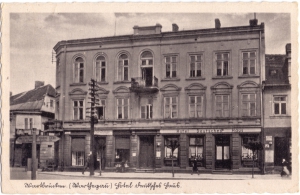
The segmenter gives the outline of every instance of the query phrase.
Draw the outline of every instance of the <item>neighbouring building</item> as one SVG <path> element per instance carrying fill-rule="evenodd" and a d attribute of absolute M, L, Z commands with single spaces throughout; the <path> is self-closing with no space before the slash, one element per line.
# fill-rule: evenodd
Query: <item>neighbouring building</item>
<path fill-rule="evenodd" d="M 265 158 L 265 170 L 267 173 L 276 170 L 281 170 L 282 164 L 282 159 L 284 158 L 290 162 L 291 162 L 291 114 L 291 66 L 291 44 L 286 44 L 286 55 L 266 55 L 266 79 L 263 85 L 264 125 Z"/>
<path fill-rule="evenodd" d="M 55 45 L 57 69 L 56 76 L 57 81 L 56 88 L 58 94 L 56 98 L 56 121 L 64 125 L 58 130 L 63 131 L 59 144 L 59 158 L 63 163 L 66 169 L 74 169 L 82 167 L 86 156 L 90 150 L 90 125 L 86 110 L 91 106 L 88 102 L 89 83 L 92 78 L 96 79 L 99 86 L 98 96 L 99 100 L 98 112 L 99 122 L 95 126 L 95 136 L 98 157 L 105 169 L 114 169 L 117 164 L 123 161 L 128 161 L 131 169 L 138 171 L 143 170 L 167 171 L 171 169 L 171 162 L 173 158 L 176 171 L 186 171 L 191 170 L 191 160 L 196 159 L 201 170 L 210 172 L 222 169 L 233 171 L 249 170 L 252 165 L 252 152 L 242 145 L 248 142 L 262 139 L 262 131 L 261 84 L 264 79 L 265 72 L 265 44 L 264 23 L 259 24 L 256 19 L 251 20 L 249 25 L 233 27 L 221 27 L 220 19 L 215 19 L 215 28 L 208 29 L 188 30 L 180 31 L 178 25 L 174 24 L 171 32 L 163 32 L 160 24 L 145 27 L 135 26 L 131 35 L 61 41 Z M 261 153 L 255 159 L 254 165 L 257 172 L 261 169 L 263 160 Z M 180 145 L 172 155 L 170 147 L 171 141 L 177 141 Z"/>
<path fill-rule="evenodd" d="M 32 144 L 30 140 L 32 133 L 32 129 L 36 127 L 38 135 L 43 135 L 44 129 L 44 123 L 50 119 L 54 119 L 55 109 L 55 89 L 50 85 L 44 85 L 44 82 L 36 81 L 34 89 L 10 96 L 10 158 L 11 166 L 27 166 L 27 159 L 32 157 Z M 38 141 L 37 144 L 37 158 L 39 159 L 39 163 L 42 164 L 48 159 L 55 157 L 55 148 L 59 149 L 58 148 L 58 141 L 56 145 L 55 142 L 42 142 Z"/>

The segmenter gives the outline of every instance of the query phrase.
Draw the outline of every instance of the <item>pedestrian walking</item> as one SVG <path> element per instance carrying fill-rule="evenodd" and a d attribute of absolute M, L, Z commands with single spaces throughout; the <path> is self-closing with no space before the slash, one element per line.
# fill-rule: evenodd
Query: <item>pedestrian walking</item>
<path fill-rule="evenodd" d="M 287 167 L 288 167 L 289 164 L 288 163 L 285 159 L 282 159 L 282 169 L 281 176 L 286 175 L 288 178 L 290 174 L 290 173 Z"/>
<path fill-rule="evenodd" d="M 197 166 L 197 162 L 196 158 L 195 158 L 192 163 L 192 167 L 193 166 L 191 175 L 193 175 L 194 172 L 197 172 L 199 176 L 199 171 Z"/>
<path fill-rule="evenodd" d="M 93 152 L 90 152 L 87 157 L 85 163 L 85 165 L 82 171 L 82 174 L 84 174 L 85 170 L 90 167 L 90 160 L 92 153 Z"/>

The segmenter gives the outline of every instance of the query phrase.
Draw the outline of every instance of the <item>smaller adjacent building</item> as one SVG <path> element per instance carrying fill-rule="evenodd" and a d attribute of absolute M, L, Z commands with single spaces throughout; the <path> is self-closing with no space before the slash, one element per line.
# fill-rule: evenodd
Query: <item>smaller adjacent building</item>
<path fill-rule="evenodd" d="M 35 84 L 35 88 L 32 90 L 26 91 L 15 95 L 11 95 L 10 100 L 10 160 L 11 166 L 27 166 L 27 159 L 32 157 L 32 145 L 31 141 L 32 129 L 35 128 L 37 129 L 37 135 L 44 135 L 44 123 L 50 119 L 54 119 L 55 107 L 55 96 L 56 92 L 54 88 L 50 85 L 44 85 L 44 82 L 36 81 Z M 58 151 L 56 151 L 56 142 L 50 141 L 37 141 L 37 158 L 41 164 L 45 163 L 47 159 L 54 159 Z"/>
<path fill-rule="evenodd" d="M 284 158 L 291 162 L 291 100 L 291 84 L 290 79 L 291 71 L 291 44 L 286 44 L 286 55 L 266 55 L 266 79 L 263 85 L 263 95 L 264 115 L 264 135 L 265 151 L 264 156 L 265 169 L 266 173 L 271 172 L 277 169 L 281 169 L 282 158 Z"/>

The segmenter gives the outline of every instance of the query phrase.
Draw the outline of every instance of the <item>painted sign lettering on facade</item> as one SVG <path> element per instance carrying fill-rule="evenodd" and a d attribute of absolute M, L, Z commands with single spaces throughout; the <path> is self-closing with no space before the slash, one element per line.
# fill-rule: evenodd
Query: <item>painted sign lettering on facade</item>
<path fill-rule="evenodd" d="M 261 129 L 259 128 L 248 128 L 246 129 L 240 128 L 224 129 L 218 128 L 216 129 L 189 129 L 165 130 L 160 130 L 160 133 L 165 134 L 171 133 L 188 134 L 207 134 L 212 133 L 210 134 L 219 133 L 239 133 L 248 132 L 246 133 L 255 132 L 261 132 Z"/>

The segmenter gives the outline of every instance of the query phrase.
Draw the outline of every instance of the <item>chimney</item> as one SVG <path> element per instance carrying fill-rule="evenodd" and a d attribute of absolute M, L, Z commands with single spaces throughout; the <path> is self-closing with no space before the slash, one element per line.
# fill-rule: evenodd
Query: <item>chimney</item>
<path fill-rule="evenodd" d="M 162 25 L 158 23 L 156 25 L 155 32 L 156 34 L 160 34 L 161 33 Z"/>
<path fill-rule="evenodd" d="M 221 24 L 219 19 L 217 17 L 215 20 L 215 27 L 216 29 L 220 29 L 221 28 Z"/>
<path fill-rule="evenodd" d="M 249 22 L 251 27 L 256 26 L 257 26 L 258 22 L 258 20 L 256 19 L 253 19 L 249 20 Z"/>
<path fill-rule="evenodd" d="M 133 28 L 134 30 L 134 35 L 138 34 L 139 32 L 139 26 L 135 25 Z"/>
<path fill-rule="evenodd" d="M 10 97 L 13 95 L 11 91 L 10 92 Z"/>
<path fill-rule="evenodd" d="M 35 81 L 35 89 L 39 87 L 44 86 L 44 82 L 42 81 Z"/>
<path fill-rule="evenodd" d="M 179 29 L 178 25 L 175 23 L 173 23 L 172 26 L 172 32 L 177 32 Z"/>

